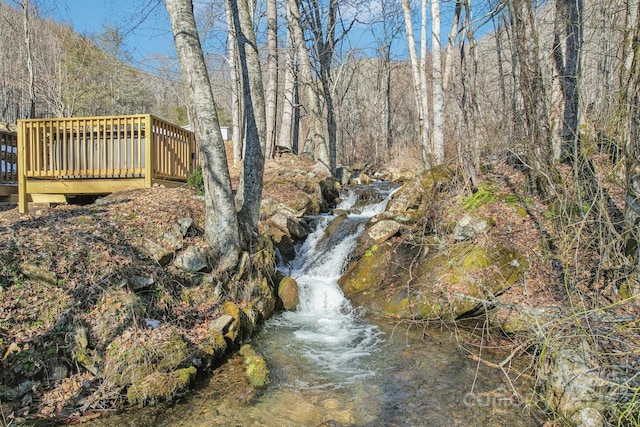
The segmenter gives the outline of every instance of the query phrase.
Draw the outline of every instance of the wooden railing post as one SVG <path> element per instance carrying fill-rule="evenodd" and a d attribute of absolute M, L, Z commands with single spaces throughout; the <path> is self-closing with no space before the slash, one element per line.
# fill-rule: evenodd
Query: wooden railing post
<path fill-rule="evenodd" d="M 153 117 L 150 115 L 146 115 L 145 120 L 145 187 L 149 188 L 152 186 L 153 176 L 153 137 L 154 139 L 153 130 Z"/>
<path fill-rule="evenodd" d="M 18 187 L 18 203 L 19 213 L 24 214 L 28 213 L 26 166 L 26 128 L 25 124 L 22 120 L 18 120 L 17 151 L 18 158 L 17 161 Z"/>

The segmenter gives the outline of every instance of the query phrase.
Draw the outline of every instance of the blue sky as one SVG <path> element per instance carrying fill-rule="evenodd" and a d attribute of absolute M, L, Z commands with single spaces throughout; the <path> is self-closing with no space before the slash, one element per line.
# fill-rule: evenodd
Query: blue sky
<path fill-rule="evenodd" d="M 86 35 L 100 33 L 105 26 L 112 25 L 120 28 L 126 36 L 125 40 L 127 49 L 133 57 L 135 62 L 142 66 L 156 54 L 174 57 L 175 51 L 169 23 L 162 0 L 54 0 L 40 3 L 42 12 L 56 20 L 71 25 L 76 32 Z"/>

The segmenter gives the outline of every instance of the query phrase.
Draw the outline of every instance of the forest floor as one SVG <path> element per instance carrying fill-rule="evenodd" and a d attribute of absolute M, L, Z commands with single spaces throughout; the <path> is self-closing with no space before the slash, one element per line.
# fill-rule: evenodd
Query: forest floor
<path fill-rule="evenodd" d="M 133 273 L 144 277 L 156 275 L 160 267 L 139 254 L 146 238 L 160 234 L 184 217 L 192 217 L 195 226 L 185 238 L 185 244 L 202 237 L 204 214 L 202 199 L 196 196 L 191 188 L 170 189 L 159 187 L 112 194 L 87 204 L 80 203 L 52 206 L 30 206 L 29 215 L 20 215 L 14 205 L 0 205 L 0 365 L 5 372 L 0 374 L 0 387 L 7 378 L 21 375 L 25 378 L 46 370 L 38 392 L 27 392 L 13 402 L 1 399 L 0 427 L 32 417 L 48 418 L 64 413 L 67 421 L 88 416 L 91 403 L 87 393 L 81 398 L 83 390 L 92 390 L 92 374 L 62 358 L 54 364 L 50 362 L 64 353 L 58 349 L 70 346 L 70 330 L 57 330 L 61 318 L 71 312 L 79 317 L 70 323 L 82 321 L 82 317 L 100 313 L 100 304 L 108 287 Z M 492 201 L 475 206 L 480 215 L 496 219 L 490 233 L 493 240 L 522 254 L 528 262 L 526 277 L 501 296 L 500 302 L 514 306 L 566 308 L 571 305 L 586 318 L 607 306 L 607 312 L 617 318 L 640 315 L 637 303 L 622 304 L 618 289 L 596 273 L 598 263 L 597 250 L 589 245 L 587 230 L 592 232 L 592 224 L 577 222 L 571 226 L 576 231 L 559 233 L 553 224 L 554 206 L 525 194 L 525 175 L 515 167 L 499 162 L 484 174 Z M 267 163 L 263 197 L 297 208 L 304 204 L 313 188 L 313 179 L 306 174 L 313 168 L 313 162 L 287 155 Z M 157 294 L 145 314 L 148 318 L 161 319 L 168 303 L 177 317 L 173 322 L 188 325 L 198 309 L 191 303 Z M 507 336 L 499 332 L 479 337 L 475 345 L 508 345 L 524 354 L 536 346 L 529 335 Z M 600 354 L 623 353 L 628 356 L 637 333 L 608 335 L 596 342 Z M 463 187 L 442 204 L 443 221 L 454 221 L 459 212 L 455 210 L 469 199 L 469 193 Z M 50 277 L 42 277 L 41 286 L 28 286 L 21 269 L 26 265 L 44 266 Z M 20 371 L 10 373 L 8 360 L 25 355 Z M 93 408 L 95 413 L 115 411 L 122 402 L 114 398 L 112 407 Z M 622 194 L 611 190 L 612 198 L 622 208 Z M 43 350 L 36 355 L 28 349 L 40 345 Z M 235 183 L 238 178 L 237 169 L 231 169 Z M 176 287 L 167 285 L 175 294 L 180 292 Z"/>

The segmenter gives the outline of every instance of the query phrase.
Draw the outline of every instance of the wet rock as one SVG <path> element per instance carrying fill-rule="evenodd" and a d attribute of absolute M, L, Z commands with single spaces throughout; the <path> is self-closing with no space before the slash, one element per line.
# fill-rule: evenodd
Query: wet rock
<path fill-rule="evenodd" d="M 347 185 L 351 176 L 351 172 L 348 168 L 344 166 L 341 166 L 336 168 L 335 178 L 339 181 L 342 186 Z"/>
<path fill-rule="evenodd" d="M 318 183 L 319 187 L 320 197 L 323 202 L 323 210 L 327 211 L 335 207 L 339 200 L 339 194 L 341 186 L 339 182 L 333 178 L 330 177 L 323 180 Z"/>
<path fill-rule="evenodd" d="M 358 304 L 371 305 L 385 315 L 401 318 L 420 319 L 455 319 L 463 315 L 493 305 L 492 301 L 523 276 L 526 261 L 517 253 L 497 245 L 486 248 L 473 243 L 460 243 L 441 251 L 435 251 L 422 258 L 418 256 L 418 249 L 410 245 L 394 248 L 392 253 L 388 245 L 379 245 L 375 251 L 369 251 L 349 268 L 338 282 L 346 295 Z M 403 266 L 412 264 L 411 272 Z"/>
<path fill-rule="evenodd" d="M 290 236 L 285 232 L 279 228 L 275 227 L 272 227 L 262 232 L 266 235 L 270 237 L 278 251 L 281 257 L 286 261 L 292 261 L 295 257 L 295 249 L 294 244 Z"/>
<path fill-rule="evenodd" d="M 258 277 L 251 280 L 249 284 L 251 290 L 250 295 L 250 303 L 260 316 L 260 321 L 271 317 L 276 307 L 276 292 L 270 284 L 270 280 L 265 277 Z"/>
<path fill-rule="evenodd" d="M 178 269 L 191 273 L 195 273 L 204 270 L 208 268 L 208 258 L 206 250 L 197 246 L 191 246 L 179 253 L 176 257 L 174 264 Z"/>
<path fill-rule="evenodd" d="M 298 285 L 295 279 L 288 277 L 284 277 L 280 282 L 278 286 L 278 296 L 285 310 L 289 310 L 291 311 L 296 310 L 299 303 Z"/>
<path fill-rule="evenodd" d="M 256 352 L 250 344 L 244 344 L 239 351 L 239 353 L 244 359 L 245 375 L 250 385 L 258 389 L 267 387 L 270 383 L 269 372 L 267 365 L 263 357 Z"/>

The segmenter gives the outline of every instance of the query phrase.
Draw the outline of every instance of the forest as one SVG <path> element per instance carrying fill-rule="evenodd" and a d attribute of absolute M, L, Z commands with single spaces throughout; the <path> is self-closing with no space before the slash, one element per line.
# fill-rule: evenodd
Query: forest
<path fill-rule="evenodd" d="M 579 314 L 591 313 L 622 305 L 637 309 L 640 280 L 640 10 L 639 0 L 542 0 L 422 1 L 398 0 L 286 0 L 207 2 L 201 4 L 186 0 L 156 2 L 167 10 L 175 39 L 176 58 L 156 58 L 154 71 L 139 68 L 126 47 L 124 29 L 109 26 L 92 35 L 82 35 L 47 16 L 44 1 L 0 1 L 0 49 L 6 59 L 1 64 L 2 123 L 13 124 L 20 118 L 89 116 L 150 113 L 180 125 L 193 124 L 201 147 L 207 209 L 205 227 L 209 243 L 218 253 L 221 272 L 237 267 L 243 249 L 254 253 L 260 242 L 257 236 L 264 168 L 284 151 L 315 161 L 334 176 L 341 166 L 372 173 L 384 169 L 425 171 L 444 165 L 454 170 L 467 198 L 485 191 L 482 177 L 501 161 L 519 169 L 527 176 L 521 192 L 543 201 L 549 225 L 544 244 L 569 296 L 567 304 Z M 220 126 L 231 127 L 230 165 L 244 165 L 237 189 L 232 189 Z M 628 385 L 634 401 L 619 419 L 638 426 L 637 386 Z M 625 326 L 631 335 L 637 335 L 637 320 Z M 212 53 L 210 37 L 223 47 Z"/>

